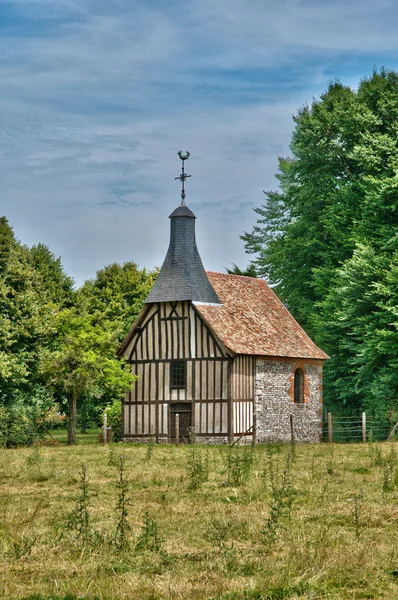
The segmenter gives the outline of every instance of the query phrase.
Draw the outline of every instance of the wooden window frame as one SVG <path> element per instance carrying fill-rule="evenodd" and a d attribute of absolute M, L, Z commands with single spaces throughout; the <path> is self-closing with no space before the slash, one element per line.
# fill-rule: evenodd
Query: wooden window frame
<path fill-rule="evenodd" d="M 186 361 L 184 360 L 172 360 L 170 363 L 170 389 L 186 389 L 187 378 L 187 374 Z M 182 383 L 176 382 L 176 379 L 174 369 L 182 366 L 182 374 L 183 374 L 182 378 L 178 377 Z"/>
<path fill-rule="evenodd" d="M 297 405 L 301 405 L 305 403 L 305 375 L 304 371 L 301 367 L 297 367 L 294 372 L 293 379 L 293 402 Z M 300 379 L 298 385 L 296 382 L 296 376 L 298 375 Z"/>

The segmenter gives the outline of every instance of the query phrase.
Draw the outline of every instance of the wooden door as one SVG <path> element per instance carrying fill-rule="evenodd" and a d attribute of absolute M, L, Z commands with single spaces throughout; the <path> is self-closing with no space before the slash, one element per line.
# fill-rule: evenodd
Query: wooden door
<path fill-rule="evenodd" d="M 177 419 L 176 415 L 178 415 L 179 427 L 179 433 L 178 438 L 180 443 L 189 443 L 189 434 L 192 423 L 192 405 L 189 403 L 177 403 L 170 406 L 171 417 L 170 422 L 170 438 L 172 443 L 177 442 L 177 431 L 176 427 Z"/>

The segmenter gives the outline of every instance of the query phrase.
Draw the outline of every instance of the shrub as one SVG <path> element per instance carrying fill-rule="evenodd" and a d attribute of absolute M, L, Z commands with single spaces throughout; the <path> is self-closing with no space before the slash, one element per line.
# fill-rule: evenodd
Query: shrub
<path fill-rule="evenodd" d="M 122 416 L 121 412 L 122 410 L 121 405 L 121 401 L 115 400 L 113 404 L 107 407 L 106 411 L 108 419 L 108 425 L 112 427 L 113 433 L 113 441 L 117 442 L 122 440 L 122 422 L 121 418 Z"/>
<path fill-rule="evenodd" d="M 31 446 L 38 439 L 44 437 L 48 430 L 59 418 L 58 407 L 47 398 L 43 401 L 42 399 L 34 398 L 29 404 L 27 399 L 21 397 L 13 401 L 11 405 L 0 404 L 0 446 L 12 447 Z"/>
<path fill-rule="evenodd" d="M 8 447 L 31 446 L 39 436 L 38 428 L 36 423 L 35 412 L 31 407 L 27 407 L 18 403 L 9 407 L 3 407 L 3 413 L 2 417 L 4 420 L 2 430 L 3 428 L 3 439 L 5 438 L 5 445 Z"/>

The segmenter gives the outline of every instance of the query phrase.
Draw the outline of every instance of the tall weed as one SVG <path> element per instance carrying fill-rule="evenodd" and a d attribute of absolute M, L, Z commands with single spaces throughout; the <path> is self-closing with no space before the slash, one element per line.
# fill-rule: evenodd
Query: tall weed
<path fill-rule="evenodd" d="M 355 536 L 359 540 L 361 532 L 361 515 L 362 509 L 363 495 L 364 494 L 360 493 L 355 495 L 351 498 L 352 504 L 350 511 L 351 511 L 353 525 L 354 525 Z"/>
<path fill-rule="evenodd" d="M 125 456 L 119 456 L 118 472 L 119 478 L 118 477 L 117 487 L 119 491 L 118 499 L 115 511 L 117 512 L 118 518 L 113 542 L 117 550 L 127 550 L 130 546 L 130 541 L 129 536 L 131 529 L 128 519 L 128 512 L 127 508 L 129 504 L 128 492 L 129 488 L 129 483 L 126 477 Z"/>
<path fill-rule="evenodd" d="M 79 494 L 76 500 L 76 504 L 74 509 L 68 516 L 66 522 L 66 529 L 74 536 L 77 543 L 84 548 L 95 546 L 101 536 L 92 527 L 90 514 L 89 510 L 90 506 L 90 499 L 89 482 L 87 474 L 87 468 L 85 464 L 81 465 L 79 488 Z"/>
<path fill-rule="evenodd" d="M 291 519 L 291 513 L 294 495 L 293 494 L 293 475 L 292 470 L 295 457 L 295 453 L 291 446 L 286 455 L 284 469 L 280 478 L 273 468 L 270 471 L 271 496 L 269 503 L 269 516 L 260 532 L 262 543 L 269 548 L 277 539 L 282 525 L 282 519 Z"/>
<path fill-rule="evenodd" d="M 136 551 L 149 551 L 158 552 L 162 550 L 163 539 L 160 535 L 158 525 L 156 521 L 150 517 L 149 513 L 146 511 L 144 514 L 144 521 L 141 528 L 141 532 L 136 542 L 135 547 Z"/>
<path fill-rule="evenodd" d="M 154 449 L 155 443 L 155 439 L 153 435 L 151 435 L 147 444 L 145 456 L 145 460 L 148 464 L 151 461 Z"/>
<path fill-rule="evenodd" d="M 187 472 L 189 480 L 188 488 L 191 490 L 196 490 L 200 488 L 202 484 L 208 481 L 209 473 L 209 467 L 208 456 L 207 452 L 204 459 L 202 449 L 193 444 L 191 444 L 188 449 L 187 466 Z"/>
<path fill-rule="evenodd" d="M 254 453 L 255 451 L 252 446 L 245 446 L 243 449 L 236 446 L 228 446 L 225 462 L 225 468 L 227 475 L 227 484 L 235 487 L 240 486 L 247 482 L 250 477 L 252 466 L 254 462 Z"/>

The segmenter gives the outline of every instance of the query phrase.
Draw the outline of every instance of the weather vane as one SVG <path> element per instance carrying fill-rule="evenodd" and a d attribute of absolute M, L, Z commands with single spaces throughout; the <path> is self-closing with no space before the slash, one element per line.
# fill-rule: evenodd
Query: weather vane
<path fill-rule="evenodd" d="M 183 151 L 179 151 L 178 154 L 182 162 L 182 172 L 179 176 L 174 179 L 179 180 L 180 180 L 182 185 L 181 194 L 182 202 L 181 200 L 181 205 L 184 206 L 185 204 L 185 197 L 186 197 L 184 184 L 186 179 L 192 175 L 186 175 L 184 168 L 184 161 L 190 158 L 190 154 L 187 150 L 184 155 Z"/>

